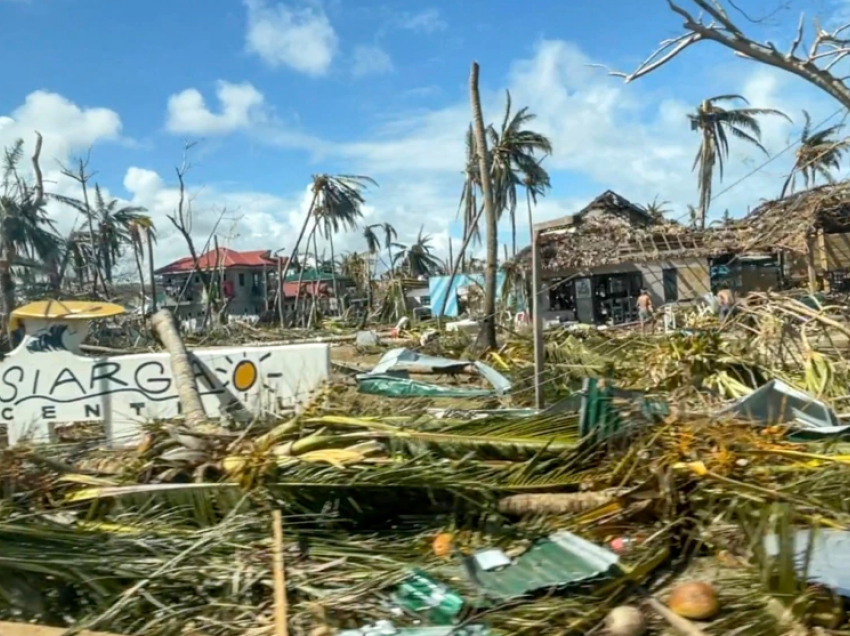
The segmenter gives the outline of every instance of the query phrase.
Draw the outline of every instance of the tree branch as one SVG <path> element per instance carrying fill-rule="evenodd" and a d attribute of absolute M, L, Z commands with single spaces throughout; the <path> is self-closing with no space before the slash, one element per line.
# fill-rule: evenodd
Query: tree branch
<path fill-rule="evenodd" d="M 795 37 L 787 53 L 780 53 L 772 42 L 758 42 L 743 32 L 731 19 L 718 0 L 689 0 L 711 20 L 707 23 L 672 1 L 668 0 L 669 9 L 682 18 L 685 32 L 676 38 L 666 40 L 642 63 L 631 73 L 607 70 L 610 75 L 621 77 L 627 83 L 653 72 L 674 58 L 695 42 L 707 40 L 713 41 L 733 51 L 739 56 L 775 67 L 798 76 L 828 93 L 846 107 L 850 109 L 850 88 L 844 83 L 847 78 L 832 75 L 831 70 L 841 61 L 850 55 L 850 40 L 841 35 L 850 28 L 850 22 L 828 33 L 815 22 L 815 38 L 806 56 L 802 57 L 797 54 L 804 36 L 804 18 L 801 16 Z"/>

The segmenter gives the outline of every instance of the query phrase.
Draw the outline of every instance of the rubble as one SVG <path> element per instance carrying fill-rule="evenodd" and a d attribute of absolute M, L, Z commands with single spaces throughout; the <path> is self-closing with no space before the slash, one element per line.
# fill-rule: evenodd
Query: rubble
<path fill-rule="evenodd" d="M 701 580 L 716 589 L 719 613 L 689 625 L 703 634 L 791 634 L 838 622 L 837 600 L 847 593 L 845 580 L 826 567 L 840 561 L 850 514 L 845 495 L 850 484 L 850 448 L 842 442 L 850 375 L 844 356 L 850 329 L 843 303 L 764 294 L 752 296 L 734 319 L 720 327 L 712 317 L 680 315 L 675 333 L 643 336 L 627 329 L 546 332 L 546 389 L 552 408 L 528 410 L 531 342 L 515 335 L 482 361 L 469 356 L 465 337 L 443 334 L 420 350 L 362 354 L 362 364 L 388 376 L 402 366 L 410 382 L 423 370 L 477 370 L 463 380 L 483 395 L 390 400 L 362 393 L 362 385 L 340 376 L 317 395 L 303 412 L 282 421 L 256 418 L 248 424 L 208 423 L 190 428 L 174 422 L 151 422 L 138 449 L 106 451 L 88 428 L 61 444 L 0 450 L 0 619 L 123 634 L 217 636 L 274 633 L 271 511 L 282 510 L 289 633 L 301 634 L 583 634 L 602 627 L 612 609 L 626 605 L 641 609 L 649 634 L 677 624 L 665 606 L 678 583 Z M 765 399 L 761 422 L 749 405 L 771 386 L 796 397 L 788 413 Z M 814 403 L 833 428 L 813 437 L 798 412 Z M 455 380 L 436 373 L 429 384 L 452 392 Z M 485 367 L 508 383 L 495 390 L 480 373 Z M 406 326 L 414 344 L 421 328 Z"/>

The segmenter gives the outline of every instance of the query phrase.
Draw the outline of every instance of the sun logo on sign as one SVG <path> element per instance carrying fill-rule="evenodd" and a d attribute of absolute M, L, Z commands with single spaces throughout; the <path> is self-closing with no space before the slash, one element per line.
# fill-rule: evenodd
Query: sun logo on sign
<path fill-rule="evenodd" d="M 228 379 L 221 384 L 225 387 L 231 387 L 238 392 L 242 393 L 250 391 L 256 384 L 261 379 L 259 369 L 253 360 L 248 359 L 248 352 L 243 352 L 241 360 L 235 360 L 230 356 L 224 356 L 225 360 L 230 364 L 230 369 L 220 368 L 215 368 L 216 371 Z M 259 358 L 259 362 L 261 363 L 271 357 L 272 353 L 267 353 Z M 265 376 L 270 379 L 280 377 L 282 373 L 269 373 Z M 263 387 L 272 391 L 272 387 L 264 382 Z"/>

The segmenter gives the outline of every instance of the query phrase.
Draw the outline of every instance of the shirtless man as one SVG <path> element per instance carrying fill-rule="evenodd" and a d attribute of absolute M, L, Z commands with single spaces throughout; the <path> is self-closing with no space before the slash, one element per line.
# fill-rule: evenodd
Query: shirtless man
<path fill-rule="evenodd" d="M 734 295 L 730 288 L 724 288 L 717 292 L 717 296 L 719 307 L 719 316 L 721 324 L 725 322 L 728 316 L 731 315 L 734 304 Z"/>
<path fill-rule="evenodd" d="M 652 320 L 652 309 L 653 311 L 652 301 L 646 289 L 642 289 L 636 303 L 638 311 L 638 317 L 641 324 L 641 330 L 642 334 L 646 334 L 646 324 Z M 653 332 L 654 330 L 654 323 L 653 325 Z"/>

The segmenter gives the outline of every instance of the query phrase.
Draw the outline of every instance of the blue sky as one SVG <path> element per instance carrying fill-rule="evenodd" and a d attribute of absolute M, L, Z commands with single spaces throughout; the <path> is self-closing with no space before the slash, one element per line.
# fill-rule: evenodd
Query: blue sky
<path fill-rule="evenodd" d="M 145 3 L 109 0 L 0 0 L 5 89 L 0 96 L 0 144 L 22 136 L 29 144 L 36 129 L 45 135 L 45 163 L 53 190 L 72 195 L 74 186 L 58 175 L 57 165 L 91 150 L 91 169 L 110 194 L 148 207 L 161 229 L 160 262 L 184 253 L 165 217 L 175 206 L 174 171 L 185 139 L 197 140 L 188 181 L 195 198 L 195 235 L 205 241 L 222 206 L 229 210 L 218 234 L 234 248 L 289 248 L 305 209 L 306 186 L 312 172 L 351 172 L 372 175 L 381 187 L 368 195 L 367 219 L 395 223 L 402 242 L 412 240 L 423 225 L 439 251 L 461 233 L 455 217 L 463 164 L 463 135 L 469 116 L 467 85 L 471 60 L 480 62 L 485 115 L 490 122 L 500 119 L 505 88 L 511 88 L 515 103 L 540 115 L 536 126 L 551 136 L 556 152 L 548 161 L 554 188 L 536 212 L 540 220 L 572 212 L 608 187 L 641 204 L 659 196 L 680 215 L 696 197 L 691 165 L 698 142 L 685 116 L 702 98 L 721 93 L 742 93 L 755 105 L 779 108 L 799 122 L 804 107 L 820 122 L 839 106 L 798 79 L 744 60 L 710 43 L 699 44 L 659 72 L 627 86 L 589 63 L 630 70 L 663 39 L 679 33 L 680 21 L 662 0 L 541 0 L 523 3 L 494 0 L 372 1 L 176 0 Z M 776 196 L 790 164 L 789 152 L 717 200 L 714 213 L 742 214 L 762 198 Z M 780 46 L 792 37 L 801 10 L 829 22 L 850 14 L 839 0 L 790 1 L 764 24 L 740 23 Z M 798 127 L 778 119 L 764 122 L 764 144 L 774 154 L 792 143 Z M 735 148 L 721 191 L 766 159 L 750 149 Z M 779 0 L 740 0 L 736 3 L 756 18 L 772 12 Z M 52 210 L 64 229 L 75 222 L 71 212 L 56 206 Z M 357 234 L 339 238 L 343 250 L 364 248 Z"/>

